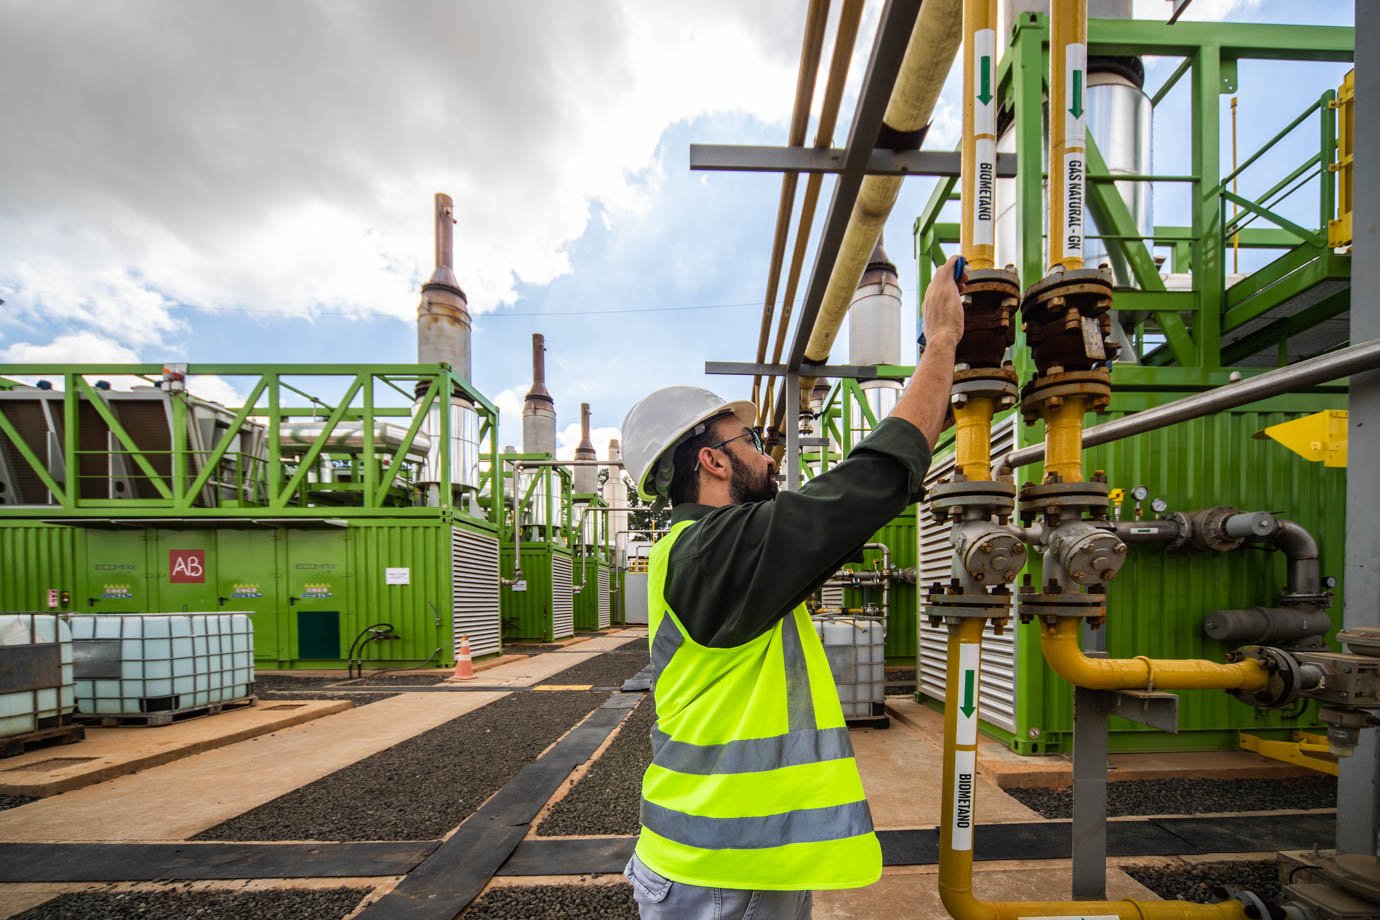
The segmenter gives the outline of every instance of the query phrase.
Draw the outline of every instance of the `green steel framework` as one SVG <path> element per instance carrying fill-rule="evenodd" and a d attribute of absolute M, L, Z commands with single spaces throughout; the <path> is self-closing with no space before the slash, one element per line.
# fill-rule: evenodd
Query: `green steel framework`
<path fill-rule="evenodd" d="M 1236 90 L 1239 59 L 1352 61 L 1354 40 L 1351 28 L 1090 20 L 1088 55 L 1153 55 L 1183 58 L 1181 64 L 1151 99 L 1155 105 L 1186 76 L 1191 83 L 1191 174 L 1118 176 L 1114 180 L 1188 184 L 1193 203 L 1190 227 L 1156 226 L 1150 239 L 1141 236 L 1089 135 L 1088 204 L 1103 240 L 1127 260 L 1138 289 L 1117 289 L 1114 305 L 1133 318 L 1139 365 L 1120 363 L 1114 367 L 1112 415 L 1138 411 L 1262 370 L 1231 365 L 1274 344 L 1279 365 L 1308 356 L 1288 354 L 1288 337 L 1349 308 L 1349 258 L 1328 248 L 1327 227 L 1335 212 L 1336 121 L 1330 88 L 1233 172 L 1222 176 L 1219 96 Z M 1106 470 L 1114 488 L 1144 483 L 1178 510 L 1221 503 L 1280 511 L 1315 532 L 1322 546 L 1325 572 L 1340 575 L 1344 530 L 1334 510 L 1346 501 L 1342 471 L 1324 469 L 1250 436 L 1270 424 L 1329 408 L 1345 408 L 1345 385 L 1279 398 L 1087 451 L 1087 468 Z M 1211 558 L 1139 548 L 1109 592 L 1108 647 L 1113 656 L 1220 657 L 1224 650 L 1200 634 L 1201 616 L 1213 608 L 1272 602 L 1282 580 L 1277 554 L 1239 552 Z M 1017 135 L 1016 214 L 1019 244 L 1018 270 L 1026 286 L 1044 277 L 1043 107 L 1049 33 L 1047 16 L 1022 13 L 999 71 L 999 97 Z M 1238 730 L 1284 738 L 1295 725 L 1311 723 L 1311 713 L 1256 712 L 1220 693 L 1181 693 L 1181 735 L 1165 735 L 1113 718 L 1111 750 L 1235 747 Z M 1032 627 L 1017 628 L 1014 733 L 985 722 L 983 729 L 1023 754 L 1068 751 L 1072 738 L 1072 694 L 1044 664 Z M 1255 200 L 1231 193 L 1231 182 L 1317 113 L 1317 150 Z M 956 179 L 941 180 L 914 226 L 920 292 L 946 257 L 942 245 L 958 243 L 959 225 L 938 220 L 945 204 L 956 199 Z M 1276 259 L 1227 289 L 1226 256 L 1234 235 L 1241 248 L 1281 251 Z M 1302 227 L 1277 214 L 1278 203 L 1315 180 L 1320 187 L 1317 227 Z M 1243 339 L 1230 334 L 1325 282 L 1334 283 L 1303 311 L 1262 324 Z M 1193 273 L 1194 291 L 1167 291 L 1151 255 L 1153 245 L 1170 247 L 1172 271 Z M 1017 447 L 1041 441 L 1044 430 L 1017 424 Z M 1016 366 L 1023 377 L 1031 371 L 1018 329 Z M 1018 469 L 1018 481 L 1038 480 L 1038 467 Z M 952 449 L 951 432 L 935 447 L 938 456 Z"/>

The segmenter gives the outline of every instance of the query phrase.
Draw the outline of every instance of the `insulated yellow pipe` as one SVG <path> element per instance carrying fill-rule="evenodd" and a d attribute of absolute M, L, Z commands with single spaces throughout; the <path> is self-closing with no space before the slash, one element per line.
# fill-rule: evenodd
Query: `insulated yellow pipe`
<path fill-rule="evenodd" d="M 990 902 L 977 899 L 972 890 L 973 837 L 977 767 L 977 714 L 981 640 L 985 621 L 981 618 L 963 618 L 949 632 L 945 711 L 942 815 L 938 883 L 943 904 L 954 920 L 1018 920 L 1041 917 L 1059 918 L 1114 917 L 1124 920 L 1247 920 L 1243 905 L 1238 900 L 1206 905 L 1180 901 L 1146 901 Z"/>
<path fill-rule="evenodd" d="M 1063 483 L 1083 481 L 1082 468 L 1082 442 L 1084 417 L 1088 409 L 1087 398 L 1080 396 L 1070 396 L 1053 406 L 1047 401 L 1041 410 L 1046 426 L 1046 456 L 1044 468 L 1046 473 L 1057 473 Z"/>
<path fill-rule="evenodd" d="M 919 130 L 929 122 L 946 77 L 956 56 L 962 37 L 962 0 L 926 0 L 919 11 L 883 121 L 894 131 L 904 133 Z M 864 271 L 898 195 L 903 177 L 868 176 L 864 179 L 830 275 L 823 301 L 807 344 L 805 359 L 809 364 L 826 362 Z M 814 377 L 800 378 L 803 405 L 814 385 Z"/>
<path fill-rule="evenodd" d="M 996 0 L 965 0 L 963 13 L 964 43 L 963 63 L 964 89 L 961 188 L 962 215 L 961 224 L 961 252 L 972 269 L 989 269 L 994 267 L 994 237 L 996 202 L 996 57 L 995 26 L 997 15 Z"/>
<path fill-rule="evenodd" d="M 1049 262 L 1052 268 L 1078 269 L 1083 267 L 1086 170 L 1086 122 L 1087 0 L 1054 0 L 1051 4 L 1049 186 Z"/>
<path fill-rule="evenodd" d="M 955 422 L 955 466 L 969 481 L 990 481 L 990 449 L 991 423 L 995 409 L 995 401 L 989 398 L 970 398 L 963 406 L 954 406 L 953 411 Z"/>
<path fill-rule="evenodd" d="M 1149 689 L 1158 690 L 1213 689 L 1255 691 L 1265 688 L 1269 674 L 1260 662 L 1252 658 L 1234 663 L 1220 663 L 1204 660 L 1169 660 L 1140 657 L 1129 659 L 1098 659 L 1085 656 L 1080 646 L 1081 619 L 1070 617 L 1041 625 L 1042 649 L 1046 660 L 1061 679 L 1078 687 L 1098 690 Z"/>

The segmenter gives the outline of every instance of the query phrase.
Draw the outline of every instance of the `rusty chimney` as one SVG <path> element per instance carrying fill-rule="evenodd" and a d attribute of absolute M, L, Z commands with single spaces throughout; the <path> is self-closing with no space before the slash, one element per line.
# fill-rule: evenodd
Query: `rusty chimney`
<path fill-rule="evenodd" d="M 557 421 L 553 399 L 545 385 L 544 336 L 538 332 L 532 336 L 533 356 L 533 382 L 524 402 L 523 413 L 523 452 L 528 453 L 541 453 L 554 455 L 556 450 L 556 427 Z"/>
<path fill-rule="evenodd" d="M 449 195 L 437 193 L 435 197 L 435 250 L 436 266 L 430 278 L 422 287 L 422 295 L 418 310 L 418 361 L 423 364 L 448 363 L 455 372 L 468 381 L 472 381 L 471 344 L 471 318 L 467 308 L 467 299 L 454 274 L 453 255 L 453 202 Z"/>

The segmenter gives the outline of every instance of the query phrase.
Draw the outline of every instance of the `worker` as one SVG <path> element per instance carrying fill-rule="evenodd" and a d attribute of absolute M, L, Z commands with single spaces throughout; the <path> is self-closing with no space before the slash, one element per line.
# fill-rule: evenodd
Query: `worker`
<path fill-rule="evenodd" d="M 881 877 L 881 855 L 832 674 L 803 601 L 911 503 L 920 499 L 933 445 L 943 427 L 964 319 L 954 261 L 929 284 L 921 310 L 928 343 L 918 367 L 891 413 L 839 464 L 793 492 L 777 494 L 775 462 L 764 453 L 752 403 L 725 401 L 707 390 L 679 385 L 652 392 L 631 409 L 623 423 L 624 460 L 644 499 L 669 499 L 673 526 L 650 552 L 648 587 L 649 638 L 657 720 L 652 729 L 653 759 L 642 780 L 641 835 L 626 871 L 643 918 L 809 918 L 813 890 L 864 887 Z"/>

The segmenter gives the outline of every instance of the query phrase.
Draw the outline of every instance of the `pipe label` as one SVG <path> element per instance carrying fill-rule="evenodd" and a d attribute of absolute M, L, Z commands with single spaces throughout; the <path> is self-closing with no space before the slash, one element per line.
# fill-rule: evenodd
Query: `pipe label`
<path fill-rule="evenodd" d="M 981 29 L 974 33 L 973 81 L 974 93 L 974 134 L 978 136 L 989 135 L 995 138 L 996 129 L 995 33 L 994 29 Z"/>
<path fill-rule="evenodd" d="M 977 736 L 980 660 L 981 646 L 976 643 L 962 643 L 959 648 L 959 659 L 958 690 L 959 706 L 957 716 L 956 740 L 958 745 L 970 746 L 976 744 Z"/>
<path fill-rule="evenodd" d="M 1082 150 L 1085 146 L 1085 124 L 1086 107 L 1085 103 L 1086 83 L 1086 44 L 1075 43 L 1065 46 L 1065 98 L 1066 108 L 1064 112 L 1065 139 L 1065 148 Z"/>
<path fill-rule="evenodd" d="M 954 755 L 954 795 L 951 832 L 951 846 L 954 851 L 970 851 L 972 847 L 974 817 L 975 770 L 976 752 L 971 750 L 955 750 Z"/>
<path fill-rule="evenodd" d="M 980 137 L 975 140 L 976 153 L 975 158 L 975 205 L 973 213 L 973 244 L 977 246 L 990 246 L 994 244 L 995 208 L 995 173 L 996 143 L 992 137 Z"/>
<path fill-rule="evenodd" d="M 1085 160 L 1083 151 L 1066 153 L 1064 159 L 1064 190 L 1063 253 L 1065 257 L 1075 257 L 1081 260 L 1083 256 L 1085 199 Z"/>

